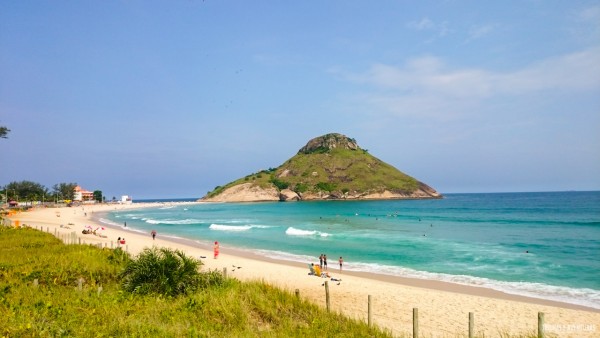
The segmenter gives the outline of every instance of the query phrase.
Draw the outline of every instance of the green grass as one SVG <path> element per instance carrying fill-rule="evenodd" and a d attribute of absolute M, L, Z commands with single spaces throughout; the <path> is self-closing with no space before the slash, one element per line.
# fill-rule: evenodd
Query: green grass
<path fill-rule="evenodd" d="M 102 249 L 81 245 L 65 245 L 51 235 L 29 228 L 15 229 L 0 227 L 0 334 L 4 337 L 113 337 L 117 336 L 142 337 L 301 337 L 309 336 L 336 337 L 389 337 L 387 333 L 375 328 L 369 328 L 365 323 L 349 319 L 339 314 L 328 313 L 321 308 L 266 283 L 258 282 L 243 283 L 233 279 L 176 297 L 171 297 L 154 294 L 142 295 L 125 291 L 121 286 L 120 274 L 129 262 L 127 254 L 119 250 Z M 76 287 L 80 278 L 85 280 L 81 291 Z M 32 283 L 35 279 L 40 283 L 36 288 Z"/>

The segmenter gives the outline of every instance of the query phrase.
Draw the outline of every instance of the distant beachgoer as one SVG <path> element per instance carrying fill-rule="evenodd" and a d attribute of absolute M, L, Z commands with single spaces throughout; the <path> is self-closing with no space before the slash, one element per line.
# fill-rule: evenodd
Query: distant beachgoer
<path fill-rule="evenodd" d="M 323 269 L 323 255 L 322 253 L 319 257 L 319 265 L 320 269 Z"/>
<path fill-rule="evenodd" d="M 127 225 L 126 221 L 125 223 L 124 221 L 124 227 L 128 226 Z"/>
<path fill-rule="evenodd" d="M 125 238 L 121 238 L 120 240 L 120 244 L 124 244 L 123 245 L 126 243 Z"/>
<path fill-rule="evenodd" d="M 342 256 L 340 256 L 338 261 L 339 263 L 340 272 L 342 271 L 343 261 L 343 260 Z"/>
<path fill-rule="evenodd" d="M 214 257 L 214 259 L 217 259 L 219 254 L 219 245 L 218 241 L 215 241 L 213 249 Z"/>
<path fill-rule="evenodd" d="M 327 267 L 327 256 L 325 255 L 323 255 L 323 262 L 324 270 L 325 270 L 329 269 Z"/>
<path fill-rule="evenodd" d="M 153 231 L 152 229 L 151 234 L 154 241 L 157 233 L 155 230 L 154 230 Z"/>

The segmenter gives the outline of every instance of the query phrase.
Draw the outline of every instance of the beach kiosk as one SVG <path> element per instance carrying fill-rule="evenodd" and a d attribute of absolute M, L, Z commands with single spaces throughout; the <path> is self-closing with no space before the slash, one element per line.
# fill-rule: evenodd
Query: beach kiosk
<path fill-rule="evenodd" d="M 121 196 L 121 198 L 120 203 L 123 204 L 132 204 L 132 200 L 131 196 L 125 195 Z"/>

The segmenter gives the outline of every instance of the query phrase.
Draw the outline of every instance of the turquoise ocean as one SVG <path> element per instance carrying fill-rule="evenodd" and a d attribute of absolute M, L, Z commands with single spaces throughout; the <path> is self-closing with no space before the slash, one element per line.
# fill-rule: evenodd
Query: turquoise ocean
<path fill-rule="evenodd" d="M 494 289 L 508 293 L 559 301 L 600 309 L 600 192 L 544 192 L 538 193 L 448 194 L 441 200 L 342 201 L 228 203 L 176 204 L 144 209 L 117 211 L 104 215 L 100 221 L 120 227 L 126 222 L 128 230 L 148 233 L 154 228 L 160 236 L 189 239 L 203 245 L 218 240 L 223 248 L 234 247 L 272 258 L 298 262 L 316 262 L 321 253 L 327 254 L 330 268 L 338 268 L 337 259 L 343 255 L 345 270 L 349 270 L 450 282 Z"/>

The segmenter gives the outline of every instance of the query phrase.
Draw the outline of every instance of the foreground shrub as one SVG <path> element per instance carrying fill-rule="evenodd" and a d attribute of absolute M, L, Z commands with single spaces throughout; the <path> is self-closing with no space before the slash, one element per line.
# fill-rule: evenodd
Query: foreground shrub
<path fill-rule="evenodd" d="M 180 250 L 174 250 L 167 248 L 155 248 L 146 248 L 135 258 L 129 261 L 120 276 L 123 279 L 121 283 L 124 290 L 130 292 L 140 294 L 150 294 L 154 293 L 169 296 L 176 296 L 197 290 L 200 285 L 201 279 L 199 268 L 202 263 L 194 258 L 188 257 Z"/>

